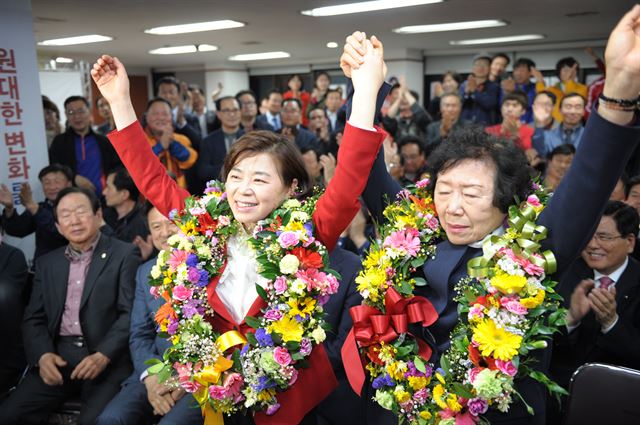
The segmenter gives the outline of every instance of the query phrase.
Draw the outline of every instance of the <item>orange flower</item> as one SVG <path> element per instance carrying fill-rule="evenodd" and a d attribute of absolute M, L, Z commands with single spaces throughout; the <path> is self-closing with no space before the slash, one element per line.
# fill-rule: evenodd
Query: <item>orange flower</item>
<path fill-rule="evenodd" d="M 303 269 L 310 268 L 320 269 L 324 266 L 322 256 L 316 252 L 301 247 L 297 247 L 291 250 L 291 254 L 298 258 Z"/>
<path fill-rule="evenodd" d="M 176 312 L 175 311 L 172 307 L 171 303 L 167 302 L 158 309 L 155 315 L 155 320 L 159 325 L 167 319 L 167 317 L 176 318 L 177 318 Z"/>

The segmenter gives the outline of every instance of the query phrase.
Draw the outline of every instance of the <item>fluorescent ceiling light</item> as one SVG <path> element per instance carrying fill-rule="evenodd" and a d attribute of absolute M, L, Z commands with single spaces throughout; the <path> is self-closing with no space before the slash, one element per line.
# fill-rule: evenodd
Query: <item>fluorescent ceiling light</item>
<path fill-rule="evenodd" d="M 489 38 L 477 39 L 460 40 L 456 41 L 450 41 L 449 44 L 454 45 L 470 45 L 489 44 L 504 43 L 524 41 L 537 40 L 547 38 L 543 35 L 539 34 L 530 34 L 528 35 L 510 36 Z"/>
<path fill-rule="evenodd" d="M 74 61 L 73 59 L 64 57 L 58 57 L 54 60 L 58 63 L 73 63 Z"/>
<path fill-rule="evenodd" d="M 218 30 L 242 27 L 246 25 L 244 23 L 231 20 L 220 20 L 216 21 L 204 22 L 176 25 L 157 27 L 149 29 L 145 29 L 144 32 L 148 34 L 161 35 L 178 34 Z"/>
<path fill-rule="evenodd" d="M 451 31 L 483 28 L 498 27 L 507 25 L 507 23 L 501 20 L 479 20 L 477 21 L 457 22 L 449 23 L 424 25 L 406 26 L 394 29 L 391 31 L 401 34 L 406 34 L 425 33 Z"/>
<path fill-rule="evenodd" d="M 336 48 L 338 47 L 338 43 L 334 42 L 328 42 L 326 45 L 327 48 Z"/>
<path fill-rule="evenodd" d="M 93 34 L 94 35 L 87 35 L 71 37 L 55 39 L 45 40 L 38 43 L 38 45 L 45 46 L 62 46 L 82 44 L 109 41 L 113 40 L 112 37 Z"/>
<path fill-rule="evenodd" d="M 231 61 L 243 61 L 262 60 L 282 58 L 287 58 L 291 56 L 289 53 L 281 51 L 277 51 L 273 52 L 269 52 L 248 54 L 242 54 L 231 56 L 228 59 Z"/>
<path fill-rule="evenodd" d="M 218 50 L 218 47 L 213 45 L 205 44 L 201 44 L 197 46 L 198 53 L 199 52 L 207 52 L 214 51 Z"/>
<path fill-rule="evenodd" d="M 301 14 L 316 17 L 321 17 L 374 11 L 397 8 L 437 3 L 443 2 L 445 0 L 374 0 L 330 6 L 323 7 L 306 10 L 301 11 Z"/>
<path fill-rule="evenodd" d="M 195 45 L 185 45 L 183 46 L 178 46 L 164 47 L 150 50 L 149 52 L 150 54 L 163 55 L 179 54 L 190 53 L 194 53 L 198 51 Z"/>

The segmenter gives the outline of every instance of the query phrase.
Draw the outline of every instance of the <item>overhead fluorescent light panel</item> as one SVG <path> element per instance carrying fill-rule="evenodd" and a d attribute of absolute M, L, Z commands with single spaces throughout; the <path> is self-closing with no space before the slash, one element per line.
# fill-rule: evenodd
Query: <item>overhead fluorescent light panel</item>
<path fill-rule="evenodd" d="M 443 2 L 445 0 L 375 0 L 371 1 L 366 1 L 329 6 L 300 11 L 301 14 L 314 17 L 321 17 L 368 12 L 390 9 L 431 4 Z"/>
<path fill-rule="evenodd" d="M 86 35 L 70 37 L 54 39 L 45 40 L 38 43 L 38 45 L 45 46 L 62 46 L 84 44 L 100 42 L 109 41 L 113 40 L 113 37 L 106 36 L 94 34 L 90 35 Z"/>
<path fill-rule="evenodd" d="M 163 35 L 180 34 L 198 32 L 220 30 L 233 28 L 244 27 L 246 23 L 230 20 L 220 20 L 216 21 L 213 21 L 176 25 L 156 27 L 155 28 L 145 29 L 144 32 L 148 34 Z"/>
<path fill-rule="evenodd" d="M 506 26 L 507 22 L 500 20 L 490 19 L 492 20 L 482 20 L 461 22 L 457 22 L 434 24 L 420 25 L 406 26 L 394 29 L 392 31 L 399 34 L 407 34 L 426 33 L 439 32 L 463 30 L 497 27 Z"/>

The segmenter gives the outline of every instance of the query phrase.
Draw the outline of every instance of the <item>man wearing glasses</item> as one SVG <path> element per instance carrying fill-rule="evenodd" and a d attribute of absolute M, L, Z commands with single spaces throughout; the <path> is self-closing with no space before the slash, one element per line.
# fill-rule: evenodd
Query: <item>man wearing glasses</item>
<path fill-rule="evenodd" d="M 117 155 L 107 138 L 94 132 L 91 127 L 91 118 L 89 102 L 86 98 L 79 96 L 71 96 L 64 101 L 64 108 L 68 123 L 67 130 L 54 138 L 49 149 L 49 162 L 62 164 L 70 167 L 74 174 L 74 182 L 79 186 L 92 189 L 99 197 L 106 184 L 106 176 L 112 169 L 121 164 Z"/>
<path fill-rule="evenodd" d="M 620 201 L 608 201 L 600 222 L 593 236 L 582 253 L 582 257 L 575 261 L 560 281 L 559 292 L 564 298 L 569 311 L 566 320 L 566 330 L 556 338 L 551 365 L 551 373 L 558 383 L 566 388 L 573 373 L 578 367 L 586 363 L 598 362 L 640 369 L 640 263 L 628 255 L 633 252 L 640 220 L 636 209 Z M 550 403 L 548 414 L 558 413 L 556 403 Z M 548 417 L 547 423 L 559 423 L 559 417 Z"/>

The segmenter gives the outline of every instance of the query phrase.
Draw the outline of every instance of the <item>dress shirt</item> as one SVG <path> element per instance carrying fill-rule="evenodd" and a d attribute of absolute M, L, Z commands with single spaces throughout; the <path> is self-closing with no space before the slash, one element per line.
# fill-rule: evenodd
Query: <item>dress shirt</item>
<path fill-rule="evenodd" d="M 249 244 L 249 235 L 241 229 L 238 234 L 229 238 L 227 249 L 227 265 L 219 281 L 216 291 L 221 300 L 236 323 L 242 323 L 247 313 L 258 296 L 255 286 L 256 283 L 265 288 L 268 281 L 258 273 L 256 257 L 254 250 Z"/>
<path fill-rule="evenodd" d="M 86 278 L 91 262 L 94 251 L 100 237 L 100 232 L 87 251 L 81 252 L 74 250 L 69 244 L 65 251 L 65 255 L 69 262 L 69 273 L 64 310 L 62 316 L 60 328 L 60 336 L 83 336 L 79 316 L 80 304 Z"/>
<path fill-rule="evenodd" d="M 336 127 L 337 117 L 337 110 L 336 112 L 332 112 L 327 109 L 326 112 L 327 117 L 330 123 L 330 129 L 331 131 L 335 131 Z"/>
<path fill-rule="evenodd" d="M 274 129 L 274 131 L 279 131 L 282 127 L 280 114 L 274 115 L 271 114 L 270 111 L 266 111 L 265 115 L 267 119 L 267 121 Z"/>
<path fill-rule="evenodd" d="M 207 111 L 205 107 L 202 114 L 196 116 L 198 120 L 199 125 L 202 137 L 204 138 L 208 133 L 207 128 L 207 120 L 206 115 Z"/>
<path fill-rule="evenodd" d="M 505 228 L 501 225 L 493 231 L 482 239 L 478 241 L 468 244 L 469 247 L 476 248 L 482 248 L 485 241 L 491 237 L 494 236 L 502 236 L 505 232 Z"/>

